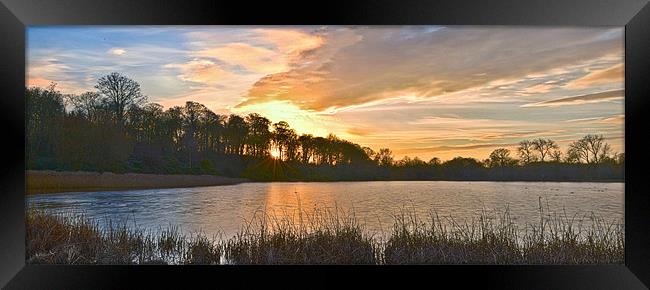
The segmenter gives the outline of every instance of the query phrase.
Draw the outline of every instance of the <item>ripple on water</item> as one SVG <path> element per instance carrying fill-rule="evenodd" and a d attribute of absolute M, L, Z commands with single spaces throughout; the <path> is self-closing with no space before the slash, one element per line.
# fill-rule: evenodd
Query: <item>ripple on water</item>
<path fill-rule="evenodd" d="M 513 220 L 522 226 L 539 218 L 539 197 L 543 198 L 543 207 L 549 206 L 555 212 L 567 211 L 568 215 L 593 213 L 600 214 L 607 220 L 623 218 L 623 184 L 602 183 L 468 182 L 397 182 L 376 182 L 246 183 L 237 185 L 176 189 L 162 189 L 127 191 L 67 193 L 27 196 L 27 206 L 37 208 L 47 208 L 52 211 L 82 212 L 88 217 L 115 219 L 137 219 L 137 224 L 156 228 L 167 227 L 172 224 L 193 229 L 202 228 L 209 234 L 218 229 L 225 235 L 231 235 L 241 228 L 244 219 L 250 219 L 256 211 L 265 210 L 280 215 L 284 214 L 291 215 L 300 207 L 308 212 L 316 207 L 350 211 L 353 207 L 355 215 L 371 230 L 389 229 L 392 222 L 391 215 L 407 209 L 426 215 L 433 210 L 440 216 L 452 216 L 459 220 L 469 219 L 483 209 L 502 211 L 507 207 Z"/>

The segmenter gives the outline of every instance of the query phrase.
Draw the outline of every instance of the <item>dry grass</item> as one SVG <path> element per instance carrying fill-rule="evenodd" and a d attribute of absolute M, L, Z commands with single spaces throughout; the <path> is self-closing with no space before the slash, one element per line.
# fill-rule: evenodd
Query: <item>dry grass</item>
<path fill-rule="evenodd" d="M 118 190 L 133 189 L 158 188 L 169 188 L 201 186 L 227 185 L 241 183 L 247 181 L 246 179 L 209 175 L 175 175 L 141 174 L 135 173 L 117 174 L 106 172 L 102 173 L 94 172 L 75 172 L 41 171 L 27 170 L 26 173 L 27 194 L 31 194 L 61 192 L 84 191 Z"/>
<path fill-rule="evenodd" d="M 540 210 L 540 224 L 529 224 L 522 232 L 513 222 L 508 210 L 496 215 L 485 212 L 468 222 L 458 223 L 452 217 L 442 218 L 432 212 L 427 221 L 421 221 L 415 214 L 404 211 L 401 215 L 395 217 L 395 223 L 391 235 L 383 246 L 382 264 L 622 264 L 624 260 L 624 230 L 622 225 L 612 222 L 608 223 L 592 214 L 581 218 L 547 214 Z M 586 220 L 590 220 L 590 226 L 584 230 L 581 225 Z"/>
<path fill-rule="evenodd" d="M 226 259 L 232 264 L 376 264 L 379 250 L 372 237 L 366 234 L 363 228 L 351 214 L 338 210 L 333 211 L 317 209 L 310 213 L 299 211 L 297 217 L 284 214 L 279 216 L 263 214 L 258 218 L 254 218 L 245 229 L 224 244 Z"/>
<path fill-rule="evenodd" d="M 552 214 L 540 206 L 539 223 L 526 225 L 525 229 L 517 228 L 507 209 L 501 213 L 483 212 L 470 221 L 458 222 L 451 217 L 441 218 L 433 211 L 424 221 L 412 211 L 404 209 L 394 217 L 394 224 L 386 240 L 380 240 L 368 234 L 352 213 L 336 210 L 317 209 L 308 213 L 301 210 L 295 215 L 260 214 L 247 223 L 239 233 L 226 240 L 209 238 L 200 233 L 190 236 L 182 235 L 176 226 L 155 233 L 129 229 L 126 225 L 116 226 L 109 224 L 101 231 L 97 223 L 81 217 L 62 214 L 47 214 L 41 211 L 29 210 L 27 217 L 27 262 L 38 264 L 305 264 L 622 264 L 624 256 L 624 230 L 622 225 L 607 222 L 593 215 L 582 217 Z M 590 221 L 589 227 L 582 228 L 583 221 Z"/>
<path fill-rule="evenodd" d="M 221 256 L 221 246 L 212 240 L 208 240 L 203 234 L 188 237 L 179 233 L 178 228 L 170 227 L 159 234 L 130 229 L 125 223 L 120 225 L 108 224 L 103 231 L 98 224 L 94 223 L 83 217 L 79 217 L 63 214 L 48 214 L 42 211 L 34 210 L 29 210 L 27 214 L 27 222 L 26 251 L 27 263 L 36 264 L 207 264 L 218 264 Z"/>

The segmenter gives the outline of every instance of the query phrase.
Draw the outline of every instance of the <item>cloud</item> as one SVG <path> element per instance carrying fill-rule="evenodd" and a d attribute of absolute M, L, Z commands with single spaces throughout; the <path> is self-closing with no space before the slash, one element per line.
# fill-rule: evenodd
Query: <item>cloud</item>
<path fill-rule="evenodd" d="M 520 107 L 553 107 L 569 105 L 580 105 L 584 104 L 605 102 L 624 98 L 624 90 L 616 90 L 614 91 L 609 91 L 596 93 L 577 96 L 562 98 L 546 101 L 535 103 L 525 104 Z"/>
<path fill-rule="evenodd" d="M 202 50 L 192 53 L 192 55 L 203 58 L 215 59 L 233 66 L 240 66 L 252 73 L 265 74 L 277 73 L 288 69 L 288 65 L 280 53 L 263 47 L 253 46 L 246 43 L 231 43 L 226 45 Z"/>
<path fill-rule="evenodd" d="M 420 151 L 437 152 L 467 150 L 479 149 L 484 148 L 510 147 L 519 145 L 516 143 L 490 143 L 488 144 L 471 144 L 467 145 L 447 146 L 440 146 L 425 148 L 420 148 L 410 149 L 413 151 Z"/>
<path fill-rule="evenodd" d="M 327 28 L 320 34 L 323 39 L 322 45 L 301 56 L 292 70 L 266 76 L 258 81 L 249 91 L 241 106 L 278 100 L 289 101 L 307 110 L 321 111 L 334 108 L 341 108 L 399 96 L 408 96 L 422 98 L 441 96 L 484 85 L 497 80 L 522 78 L 527 75 L 552 69 L 560 71 L 565 66 L 589 61 L 604 55 L 623 53 L 620 39 L 599 37 L 611 30 L 576 28 L 518 28 L 500 29 L 492 27 L 447 27 L 432 31 L 421 27 L 385 28 L 381 27 L 367 28 L 360 27 L 344 28 Z M 622 30 L 616 29 L 614 34 L 622 35 Z"/>
<path fill-rule="evenodd" d="M 213 85 L 224 80 L 225 79 L 233 77 L 232 73 L 221 68 L 221 66 L 209 60 L 203 59 L 193 59 L 188 62 L 177 64 L 176 63 L 164 65 L 164 68 L 169 68 L 178 69 L 182 72 L 178 76 L 179 79 L 186 81 L 202 84 Z"/>
<path fill-rule="evenodd" d="M 278 51 L 288 56 L 291 62 L 296 61 L 303 54 L 317 48 L 322 46 L 324 43 L 324 39 L 319 34 L 311 33 L 306 33 L 306 32 L 294 29 L 272 29 L 267 28 L 263 29 L 255 29 L 254 31 L 259 34 L 263 42 L 268 42 L 273 44 Z"/>
<path fill-rule="evenodd" d="M 619 115 L 615 115 L 600 117 L 594 117 L 586 118 L 572 119 L 564 121 L 564 122 L 571 123 L 594 124 L 609 124 L 620 125 L 624 124 L 624 122 L 625 118 L 623 114 L 617 114 Z"/>
<path fill-rule="evenodd" d="M 605 69 L 593 71 L 582 77 L 573 81 L 569 82 L 565 87 L 572 89 L 576 89 L 585 88 L 597 85 L 610 84 L 617 84 L 622 87 L 624 84 L 624 67 L 623 63 L 620 63 Z"/>
<path fill-rule="evenodd" d="M 112 48 L 107 52 L 110 54 L 116 55 L 120 56 L 125 54 L 126 52 L 126 50 L 122 48 Z"/>

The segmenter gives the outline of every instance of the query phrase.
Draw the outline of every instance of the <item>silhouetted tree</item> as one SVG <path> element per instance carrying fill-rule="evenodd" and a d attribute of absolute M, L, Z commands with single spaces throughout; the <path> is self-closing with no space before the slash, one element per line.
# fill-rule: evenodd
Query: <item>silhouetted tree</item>
<path fill-rule="evenodd" d="M 390 149 L 386 148 L 381 148 L 375 157 L 375 161 L 381 166 L 391 166 L 393 163 L 393 159 L 392 152 Z"/>
<path fill-rule="evenodd" d="M 552 150 L 556 150 L 560 147 L 552 140 L 550 139 L 545 139 L 541 138 L 531 141 L 533 149 L 539 152 L 540 159 L 541 163 L 545 161 L 545 157 L 551 155 L 554 151 Z"/>
<path fill-rule="evenodd" d="M 438 166 L 442 164 L 441 160 L 437 157 L 434 157 L 429 160 L 428 164 L 432 166 Z"/>
<path fill-rule="evenodd" d="M 488 166 L 491 167 L 503 167 L 515 165 L 517 161 L 511 158 L 510 155 L 510 150 L 509 150 L 505 148 L 498 148 L 493 151 L 490 155 L 488 161 Z"/>
<path fill-rule="evenodd" d="M 603 135 L 592 135 L 590 134 L 585 136 L 581 139 L 573 142 L 569 145 L 569 149 L 567 155 L 573 160 L 577 160 L 578 162 L 591 163 L 598 163 L 609 156 L 611 150 L 610 145 L 605 142 Z"/>
<path fill-rule="evenodd" d="M 522 162 L 526 164 L 536 161 L 536 157 L 533 150 L 534 150 L 534 143 L 528 140 L 524 140 L 519 143 L 519 147 L 517 149 L 518 152 Z"/>
<path fill-rule="evenodd" d="M 562 161 L 562 153 L 561 151 L 557 149 L 550 153 L 550 157 L 554 162 L 558 162 L 558 163 Z"/>
<path fill-rule="evenodd" d="M 129 96 L 141 96 L 130 101 L 116 101 L 110 94 L 128 96 L 123 88 L 101 92 L 87 92 L 77 95 L 62 95 L 53 85 L 46 89 L 26 88 L 26 156 L 28 169 L 89 170 L 123 172 L 224 174 L 228 176 L 247 177 L 262 180 L 565 180 L 622 180 L 625 155 L 613 153 L 602 135 L 588 135 L 570 145 L 564 157 L 555 143 L 549 139 L 525 140 L 520 142 L 517 152 L 521 159 L 520 166 L 506 148 L 496 148 L 484 162 L 473 158 L 457 157 L 444 163 L 437 157 L 425 162 L 417 157 L 406 156 L 396 162 L 390 149 L 386 147 L 376 151 L 330 134 L 324 137 L 307 134 L 298 135 L 284 120 L 271 125 L 270 120 L 254 112 L 244 117 L 233 114 L 226 116 L 216 114 L 203 105 L 195 102 L 186 102 L 184 106 L 175 106 L 166 110 L 156 103 L 145 103 L 136 83 L 118 75 L 110 74 L 99 81 L 108 89 L 116 83 L 128 84 L 136 92 Z M 280 151 L 280 158 L 271 162 L 267 157 L 274 148 Z M 541 161 L 554 160 L 554 163 L 535 163 L 539 155 Z M 583 162 L 589 165 L 570 164 Z"/>
<path fill-rule="evenodd" d="M 250 149 L 250 154 L 257 157 L 262 157 L 267 156 L 270 145 L 272 135 L 269 129 L 271 122 L 268 118 L 263 117 L 256 113 L 252 113 L 246 116 L 246 121 L 248 125 L 248 137 L 247 142 Z"/>
<path fill-rule="evenodd" d="M 135 81 L 117 72 L 114 72 L 100 78 L 95 88 L 105 97 L 110 110 L 113 112 L 115 122 L 120 128 L 124 125 L 124 121 L 127 108 L 133 105 L 140 105 L 146 102 L 146 97 L 140 93 L 140 85 Z"/>

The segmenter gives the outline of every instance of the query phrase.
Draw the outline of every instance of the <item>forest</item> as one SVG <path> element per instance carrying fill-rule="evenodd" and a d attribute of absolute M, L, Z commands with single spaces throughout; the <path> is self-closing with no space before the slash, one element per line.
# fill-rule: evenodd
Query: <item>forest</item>
<path fill-rule="evenodd" d="M 413 156 L 396 160 L 389 148 L 369 148 L 340 138 L 333 134 L 326 136 L 300 135 L 285 121 L 274 122 L 254 112 L 245 116 L 216 114 L 200 103 L 189 101 L 183 106 L 176 106 L 166 109 L 159 104 L 148 102 L 137 82 L 119 73 L 111 73 L 98 79 L 95 90 L 79 94 L 62 94 L 53 82 L 48 88 L 26 87 L 25 134 L 26 169 L 41 170 L 151 173 L 162 174 L 207 174 L 246 178 L 262 181 L 289 180 L 318 181 L 371 180 L 497 180 L 520 181 L 624 181 L 624 153 L 614 153 L 602 134 L 589 134 L 571 143 L 563 152 L 555 141 L 544 138 L 521 141 L 515 151 L 498 147 L 485 160 L 463 157 L 458 157 L 445 161 L 436 158 L 426 161 Z"/>

